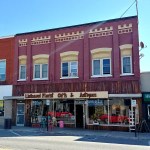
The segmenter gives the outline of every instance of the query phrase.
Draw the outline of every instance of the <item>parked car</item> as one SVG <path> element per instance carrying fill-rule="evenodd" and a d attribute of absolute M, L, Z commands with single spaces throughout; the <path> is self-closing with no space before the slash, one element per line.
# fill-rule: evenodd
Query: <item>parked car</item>
<path fill-rule="evenodd" d="M 112 123 L 128 123 L 129 122 L 129 118 L 126 116 L 124 116 L 113 114 L 109 116 L 109 122 Z M 107 123 L 108 121 L 108 116 L 109 115 L 105 114 L 100 116 L 100 120 L 103 121 Z"/>

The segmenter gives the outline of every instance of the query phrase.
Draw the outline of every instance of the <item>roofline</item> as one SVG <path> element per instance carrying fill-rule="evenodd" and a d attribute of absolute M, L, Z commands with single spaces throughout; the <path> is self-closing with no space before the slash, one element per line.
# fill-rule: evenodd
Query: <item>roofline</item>
<path fill-rule="evenodd" d="M 112 22 L 117 21 L 130 19 L 135 18 L 137 18 L 137 16 L 128 16 L 130 17 L 119 18 L 106 20 L 94 22 L 81 24 L 69 26 L 55 28 L 43 30 L 35 31 L 28 32 L 15 34 L 17 35 L 16 36 L 29 34 L 38 33 L 50 31 L 58 30 L 62 29 L 75 27 L 84 26 L 91 25 L 99 23 L 108 22 Z"/>
<path fill-rule="evenodd" d="M 10 38 L 14 37 L 14 35 L 10 35 L 8 36 L 4 36 L 0 37 L 0 39 L 3 39 Z"/>

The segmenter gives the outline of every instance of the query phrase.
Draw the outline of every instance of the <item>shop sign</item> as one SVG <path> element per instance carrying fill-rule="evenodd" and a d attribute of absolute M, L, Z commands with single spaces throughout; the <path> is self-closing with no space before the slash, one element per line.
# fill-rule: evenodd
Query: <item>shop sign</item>
<path fill-rule="evenodd" d="M 150 102 L 150 93 L 144 93 L 143 96 L 145 102 Z"/>
<path fill-rule="evenodd" d="M 24 95 L 24 99 L 86 99 L 101 98 L 108 98 L 108 92 L 106 91 L 101 91 L 97 92 L 97 91 L 95 92 L 61 92 L 45 93 L 25 93 Z"/>
<path fill-rule="evenodd" d="M 131 100 L 131 105 L 132 107 L 136 107 L 136 100 Z"/>
<path fill-rule="evenodd" d="M 102 100 L 96 99 L 98 100 L 88 100 L 88 106 L 103 106 L 103 100 Z"/>

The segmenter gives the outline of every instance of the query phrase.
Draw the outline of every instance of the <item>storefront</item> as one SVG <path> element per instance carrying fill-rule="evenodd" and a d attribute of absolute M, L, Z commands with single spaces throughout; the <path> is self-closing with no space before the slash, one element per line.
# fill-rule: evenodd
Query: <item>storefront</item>
<path fill-rule="evenodd" d="M 74 92 L 46 93 L 25 93 L 24 98 L 27 104 L 25 108 L 29 110 L 30 107 L 30 111 L 26 110 L 28 118 L 31 118 L 31 123 L 32 125 L 38 123 L 36 124 L 40 123 L 42 116 L 47 116 L 48 113 L 48 115 L 56 117 L 57 123 L 59 123 L 59 121 L 63 121 L 64 125 L 67 127 L 75 127 L 86 128 L 87 120 L 89 120 L 88 117 L 88 103 L 95 102 L 99 105 L 100 104 L 105 100 L 108 99 L 108 92 L 102 91 L 104 92 Z"/>
<path fill-rule="evenodd" d="M 122 130 L 129 131 L 130 121 L 130 114 L 131 110 L 134 110 L 134 120 L 139 121 L 139 117 L 140 108 L 139 108 L 141 101 L 141 94 L 124 94 L 122 95 L 110 94 L 106 91 L 98 91 L 96 92 L 69 92 L 37 93 L 25 93 L 22 99 L 14 100 L 14 108 L 13 113 L 15 113 L 16 117 L 15 121 L 17 126 L 28 126 L 39 127 L 41 122 L 42 118 L 47 116 L 55 117 L 56 119 L 55 125 L 59 127 L 59 122 L 62 121 L 65 127 L 70 127 L 94 129 L 103 129 L 118 130 Z M 133 103 L 134 101 L 134 107 Z"/>
<path fill-rule="evenodd" d="M 148 123 L 150 126 L 150 92 L 146 92 L 142 94 L 143 98 L 143 114 L 144 118 Z"/>

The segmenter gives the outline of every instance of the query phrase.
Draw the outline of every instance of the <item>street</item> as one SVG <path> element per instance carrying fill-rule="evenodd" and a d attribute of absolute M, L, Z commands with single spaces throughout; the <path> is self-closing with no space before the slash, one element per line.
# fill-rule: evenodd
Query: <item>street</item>
<path fill-rule="evenodd" d="M 150 149 L 149 145 L 150 145 L 149 141 L 145 140 L 131 139 L 133 140 L 126 139 L 122 139 L 114 137 L 114 138 L 110 137 L 92 136 L 94 135 L 80 136 L 70 135 L 44 131 L 44 132 L 23 131 L 3 130 L 1 128 L 0 133 L 0 150 L 28 150 L 26 149 L 33 150 L 78 150 L 92 150 L 97 150 L 101 149 L 106 150 L 121 150 L 119 149 L 126 150 L 148 150 Z"/>

